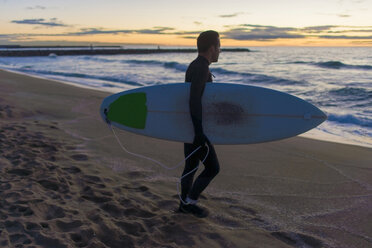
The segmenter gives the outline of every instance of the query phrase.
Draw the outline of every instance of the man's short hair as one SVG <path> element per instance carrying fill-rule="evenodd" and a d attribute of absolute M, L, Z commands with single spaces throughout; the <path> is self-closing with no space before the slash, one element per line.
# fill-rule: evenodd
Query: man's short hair
<path fill-rule="evenodd" d="M 208 30 L 199 34 L 199 36 L 197 39 L 197 45 L 198 51 L 199 53 L 204 52 L 205 52 L 212 46 L 218 46 L 218 40 L 219 36 L 218 32 L 212 30 Z"/>

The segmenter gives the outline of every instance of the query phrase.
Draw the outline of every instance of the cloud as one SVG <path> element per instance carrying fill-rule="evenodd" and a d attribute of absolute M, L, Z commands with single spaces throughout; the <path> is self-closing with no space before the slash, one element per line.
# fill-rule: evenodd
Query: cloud
<path fill-rule="evenodd" d="M 148 29 L 132 30 L 136 33 L 141 34 L 167 34 L 168 31 L 173 31 L 174 29 L 175 28 L 167 27 L 155 27 L 152 29 Z"/>
<path fill-rule="evenodd" d="M 246 14 L 243 12 L 239 12 L 231 14 L 219 15 L 219 17 L 224 18 L 231 18 L 235 17 L 239 15 Z"/>
<path fill-rule="evenodd" d="M 353 36 L 341 35 L 337 36 L 329 35 L 320 35 L 322 36 L 318 36 L 318 38 L 329 39 L 346 39 L 363 40 L 367 40 L 372 39 L 372 36 Z"/>
<path fill-rule="evenodd" d="M 301 30 L 302 32 L 311 33 L 318 33 L 331 30 L 331 29 L 336 28 L 339 26 L 329 25 L 324 25 L 322 26 L 315 26 L 305 27 L 298 30 Z"/>
<path fill-rule="evenodd" d="M 89 35 L 110 34 L 147 34 L 168 35 L 196 35 L 203 31 L 176 31 L 174 28 L 170 27 L 152 27 L 154 28 L 146 29 L 134 29 L 112 30 L 107 30 L 96 28 L 91 28 L 81 29 L 81 30 L 77 32 L 70 33 L 64 34 L 67 36 L 76 35 L 80 36 L 85 35 Z"/>
<path fill-rule="evenodd" d="M 284 27 L 266 26 L 258 25 L 244 24 L 239 27 L 231 29 L 223 33 L 224 37 L 227 38 L 237 40 L 257 40 L 266 41 L 284 38 L 288 39 L 301 38 L 305 36 L 297 32 L 298 28 Z"/>
<path fill-rule="evenodd" d="M 354 33 L 363 33 L 361 34 L 367 33 L 371 33 L 372 31 L 372 29 L 346 29 L 342 30 L 338 30 L 325 32 L 328 34 L 337 34 Z"/>
<path fill-rule="evenodd" d="M 194 24 L 197 25 L 202 25 L 202 22 L 194 21 Z"/>
<path fill-rule="evenodd" d="M 28 7 L 25 9 L 30 10 L 45 10 L 46 8 L 46 7 L 38 5 L 32 7 Z"/>
<path fill-rule="evenodd" d="M 39 25 L 52 27 L 59 26 L 64 27 L 69 26 L 62 23 L 58 22 L 57 18 L 52 18 L 48 21 L 42 18 L 38 19 L 33 19 L 15 20 L 11 21 L 11 23 L 22 24 L 35 25 Z"/>
<path fill-rule="evenodd" d="M 343 13 L 325 13 L 323 12 L 317 13 L 318 15 L 329 16 L 336 16 L 340 18 L 349 18 L 353 16 L 349 14 L 346 12 L 351 12 L 349 11 L 343 11 Z"/>
<path fill-rule="evenodd" d="M 226 26 L 229 30 L 223 32 L 224 38 L 236 40 L 245 40 L 268 41 L 279 39 L 290 39 L 311 38 L 334 39 L 348 39 L 365 40 L 372 39 L 372 36 L 366 35 L 362 35 L 372 32 L 372 27 L 368 26 L 364 27 L 326 25 L 320 26 L 313 26 L 300 28 L 288 27 L 282 27 L 268 26 L 247 24 L 243 24 L 238 26 Z M 353 35 L 346 35 L 349 33 L 353 33 Z M 329 35 L 331 34 L 341 34 L 339 35 Z M 356 33 L 361 35 L 355 35 Z"/>
<path fill-rule="evenodd" d="M 171 34 L 175 35 L 198 35 L 205 30 L 197 30 L 195 31 L 176 31 Z"/>
<path fill-rule="evenodd" d="M 173 31 L 174 29 L 175 28 L 167 27 L 154 27 L 151 29 L 147 29 L 129 30 L 131 29 L 125 30 L 127 29 L 121 30 L 106 30 L 95 28 L 91 28 L 81 29 L 81 31 L 72 33 L 68 33 L 67 35 L 79 35 L 77 36 L 84 35 L 89 35 L 110 34 L 169 34 L 169 31 Z"/>
<path fill-rule="evenodd" d="M 364 36 L 362 35 L 372 31 L 372 27 L 335 26 L 335 25 L 312 26 L 300 28 L 290 27 L 284 27 L 268 26 L 248 24 L 243 24 L 236 26 L 227 26 L 228 31 L 220 32 L 224 39 L 243 40 L 272 41 L 278 39 L 297 39 L 311 37 L 309 38 L 340 39 L 371 39 L 370 36 Z M 196 37 L 203 30 L 184 31 L 169 27 L 162 27 L 156 26 L 156 27 L 145 29 L 121 29 L 109 30 L 98 28 L 85 28 L 75 32 L 56 34 L 49 34 L 44 36 L 80 36 L 91 35 L 112 34 L 116 35 L 123 34 L 144 34 L 167 35 L 180 36 L 186 39 L 195 39 Z M 355 35 L 349 36 L 345 34 L 352 32 Z M 361 34 L 356 36 L 355 33 Z"/>
<path fill-rule="evenodd" d="M 186 39 L 190 39 L 194 40 L 197 38 L 194 36 L 183 36 L 182 38 Z"/>
<path fill-rule="evenodd" d="M 37 37 L 39 40 L 43 37 L 70 37 L 94 35 L 109 34 L 119 35 L 120 34 L 145 34 L 168 35 L 179 36 L 186 39 L 190 38 L 195 39 L 196 37 L 201 31 L 177 31 L 171 27 L 154 27 L 147 29 L 136 29 L 130 30 L 132 29 L 114 30 L 106 30 L 98 28 L 83 28 L 76 32 L 71 32 L 48 34 L 39 33 L 27 34 L 23 33 L 13 34 L 0 34 L 0 39 L 16 40 L 29 38 L 33 37 Z"/>

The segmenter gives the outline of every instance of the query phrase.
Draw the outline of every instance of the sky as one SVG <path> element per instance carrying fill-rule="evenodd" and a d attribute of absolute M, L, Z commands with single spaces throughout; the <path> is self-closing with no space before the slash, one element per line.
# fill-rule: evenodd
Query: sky
<path fill-rule="evenodd" d="M 118 45 L 133 44 L 179 46 L 195 46 L 197 37 L 200 32 L 207 30 L 217 30 L 220 34 L 222 46 L 237 46 L 241 47 L 258 46 L 372 46 L 372 0 L 207 0 L 62 0 L 0 0 L 0 45 L 8 45 L 12 44 L 27 45 Z"/>

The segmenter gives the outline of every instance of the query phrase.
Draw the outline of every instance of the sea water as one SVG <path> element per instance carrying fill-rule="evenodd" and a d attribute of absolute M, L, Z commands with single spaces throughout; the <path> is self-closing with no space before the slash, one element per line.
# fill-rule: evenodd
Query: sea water
<path fill-rule="evenodd" d="M 250 52 L 221 52 L 218 63 L 213 63 L 210 67 L 215 82 L 236 83 L 265 87 L 289 93 L 308 101 L 323 110 L 328 116 L 328 120 L 316 128 L 303 135 L 307 137 L 326 140 L 372 147 L 372 48 L 352 47 L 345 48 L 313 47 L 252 47 Z M 188 64 L 198 55 L 194 53 L 167 53 L 163 54 L 127 55 L 60 56 L 38 57 L 0 57 L 0 68 L 9 70 L 72 83 L 82 86 L 91 87 L 110 92 L 119 92 L 125 90 L 144 86 L 183 82 Z"/>

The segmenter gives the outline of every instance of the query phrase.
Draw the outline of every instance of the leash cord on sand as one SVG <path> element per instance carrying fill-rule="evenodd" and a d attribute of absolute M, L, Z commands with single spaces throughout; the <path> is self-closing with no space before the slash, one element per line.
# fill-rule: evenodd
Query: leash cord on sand
<path fill-rule="evenodd" d="M 124 147 L 116 133 L 113 127 L 108 123 L 108 125 L 113 134 L 123 151 L 127 152 L 127 153 L 137 157 L 151 161 L 168 170 L 173 170 L 179 167 L 196 152 L 202 147 L 200 146 L 198 147 L 192 152 L 183 160 L 175 166 L 173 167 L 169 167 L 160 162 L 156 160 L 143 155 L 134 153 L 129 151 Z M 178 181 L 177 182 L 177 192 L 180 200 L 183 204 L 188 205 L 189 203 L 184 201 L 181 196 L 180 190 L 179 189 L 179 185 L 180 185 L 183 178 L 191 174 L 199 168 L 199 164 L 198 166 L 186 174 L 180 177 Z M 202 161 L 203 164 L 209 154 L 209 147 L 206 143 L 207 151 L 205 158 Z"/>

